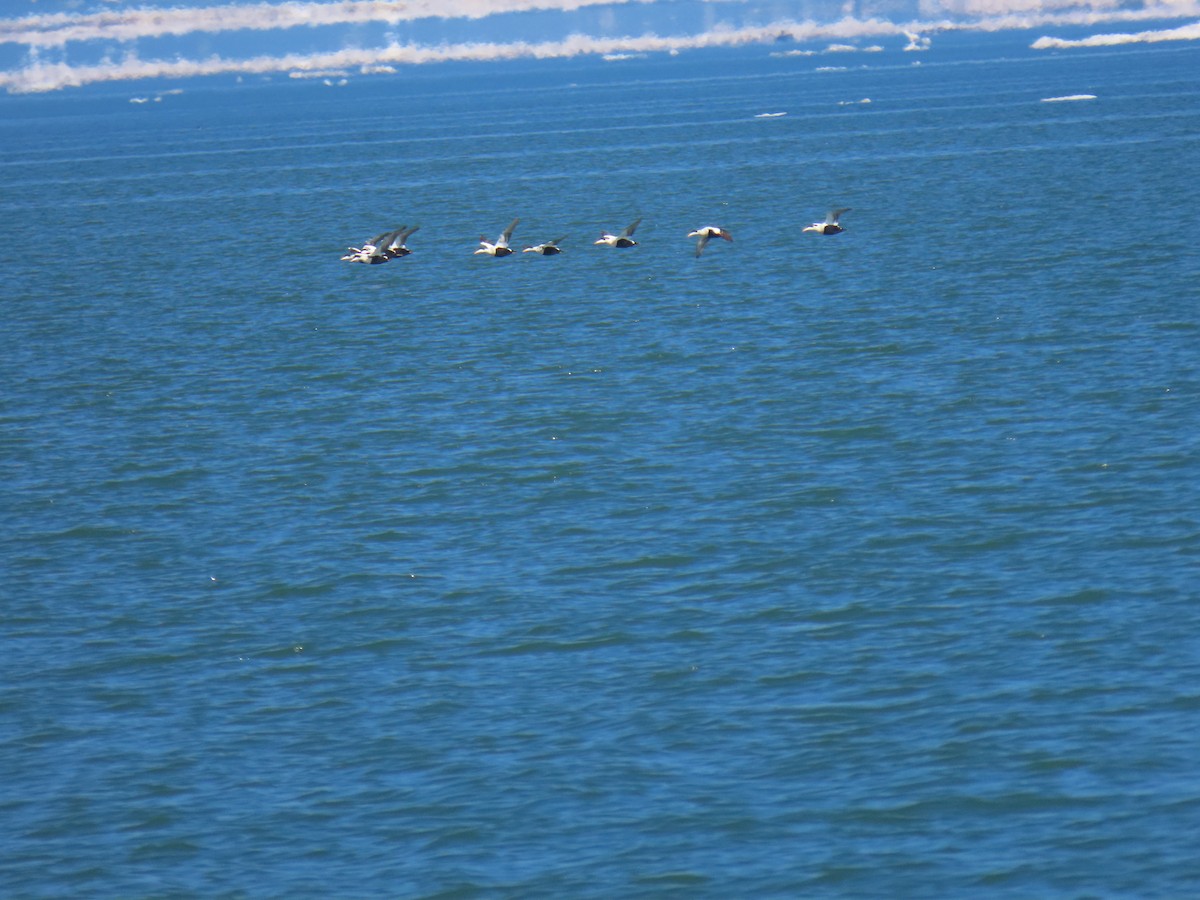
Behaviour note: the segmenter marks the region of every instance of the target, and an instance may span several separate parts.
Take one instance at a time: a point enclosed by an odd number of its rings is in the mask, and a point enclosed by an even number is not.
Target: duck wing
[[[852,210],[852,208],[841,208],[839,209],[831,210],[826,217],[825,224],[837,224],[841,215]]]
[[[397,229],[380,235],[371,242],[372,245],[369,251],[369,255],[374,257],[381,256],[386,256],[399,232]],[[365,252],[368,247],[363,247]]]
[[[502,233],[495,246],[500,246],[507,247],[513,233],[516,227],[519,222],[519,218],[515,218],[512,222]]]
[[[642,220],[641,216],[620,232],[617,238],[624,237],[631,237]]]

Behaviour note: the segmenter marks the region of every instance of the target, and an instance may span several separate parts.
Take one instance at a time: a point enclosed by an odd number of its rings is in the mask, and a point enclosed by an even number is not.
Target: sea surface
[[[1035,33],[939,37],[930,51],[780,56],[783,45],[642,58],[432,66],[352,80],[107,85],[0,101],[0,896],[16,898],[1196,897],[1200,894],[1200,52],[1195,42],[1048,53],[1028,49]],[[403,224],[418,225],[409,257],[376,267],[341,262],[345,248]],[[515,217],[517,247],[566,235],[560,257],[475,255]],[[852,207],[836,237],[801,232],[831,207]],[[711,223],[733,231],[697,259],[688,231]],[[634,249],[592,245],[641,216]]]

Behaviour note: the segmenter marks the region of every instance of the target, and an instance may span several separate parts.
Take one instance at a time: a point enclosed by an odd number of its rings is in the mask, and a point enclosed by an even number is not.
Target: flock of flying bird
[[[420,228],[401,226],[364,243],[361,248],[351,247],[341,260],[372,265],[381,264],[410,254],[405,241]],[[515,252],[509,245],[512,235],[520,220],[515,218],[494,242],[480,236],[479,247],[473,253],[497,257],[509,256]],[[711,239],[719,238],[732,243],[733,237],[727,228],[709,225],[689,232],[687,236],[696,240],[695,256],[699,257]],[[636,247],[633,235],[641,221],[640,217],[618,233],[602,232],[601,237],[593,244],[619,248]],[[838,221],[841,215],[848,212],[850,208],[830,210],[825,220],[805,227],[802,231],[830,235],[845,231]],[[559,243],[566,238],[562,237],[536,245],[523,247],[522,252],[531,252],[546,256],[562,253]]]

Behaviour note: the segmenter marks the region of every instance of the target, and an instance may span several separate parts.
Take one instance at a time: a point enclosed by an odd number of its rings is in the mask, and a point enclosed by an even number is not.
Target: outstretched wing
[[[502,233],[495,246],[507,247],[510,239],[516,227],[519,222],[519,218],[515,218],[512,222]]]
[[[711,232],[706,229],[703,234],[698,238],[695,252],[695,256],[699,257],[702,253],[705,247],[710,240]]]
[[[402,227],[388,234],[385,243],[379,245],[380,250],[393,250],[402,245],[404,241],[405,233]]]
[[[377,248],[387,245],[383,242],[390,240],[393,231],[388,231],[377,236],[364,244],[364,250],[368,247]]]
[[[375,238],[371,242],[371,248],[369,252],[371,256],[384,256],[387,252],[399,231],[393,230],[382,234]],[[368,249],[364,246],[364,250]]]
[[[397,246],[403,245],[412,234],[419,230],[420,226],[419,225],[409,228],[402,226],[400,230],[398,231],[395,239]]]
[[[841,215],[852,210],[852,208],[841,208],[839,209],[831,210],[828,214],[825,223],[828,224],[837,224]]]
[[[642,220],[641,216],[633,222],[620,232],[619,237],[631,237]]]

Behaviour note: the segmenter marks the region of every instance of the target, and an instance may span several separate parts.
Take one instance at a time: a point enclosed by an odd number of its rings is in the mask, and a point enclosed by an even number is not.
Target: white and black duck
[[[563,251],[558,245],[566,237],[562,237],[549,241],[537,245],[524,247],[522,253],[533,252],[542,255],[555,255],[559,254]]]
[[[636,246],[637,242],[631,238],[634,233],[641,220],[641,216],[616,235],[608,232],[602,232],[600,239],[594,242],[597,245],[603,245],[621,248],[625,248]]]
[[[699,257],[708,243],[713,238],[720,238],[726,241],[732,242],[733,238],[731,234],[727,229],[717,226],[705,226],[688,233],[688,237],[697,238],[695,256]]]
[[[412,253],[411,249],[407,248],[406,243],[407,239],[421,227],[418,225],[410,228],[404,227],[394,232],[386,247],[386,251],[390,258],[401,258]]]
[[[473,253],[501,257],[509,255],[515,252],[508,246],[513,232],[519,222],[519,218],[513,220],[495,242],[490,242],[484,236],[480,237],[480,247]]]
[[[372,239],[365,242],[361,248],[349,247],[347,255],[343,256],[341,260],[372,265],[377,265],[390,261],[394,256],[391,246],[398,236],[404,233],[406,226],[402,225],[397,229],[385,232]]]
[[[804,228],[802,232],[814,232],[820,234],[830,235],[840,233],[845,230],[839,223],[839,219],[842,214],[851,211],[851,208],[842,208],[829,211],[824,222],[818,222]]]

